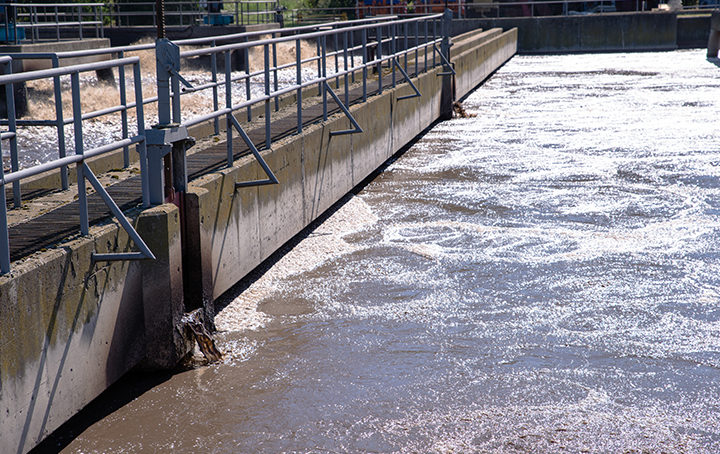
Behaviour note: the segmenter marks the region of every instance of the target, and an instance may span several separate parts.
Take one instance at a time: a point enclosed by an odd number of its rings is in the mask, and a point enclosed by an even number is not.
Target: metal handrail
[[[185,25],[184,17],[189,17],[189,25],[202,16],[231,16],[237,25],[244,25],[252,23],[271,23],[275,21],[275,15],[280,6],[276,0],[223,0],[223,9],[213,12],[209,7],[212,1],[201,4],[196,1],[172,1],[164,2],[166,17],[172,16],[179,18],[180,26]],[[130,25],[127,20],[124,25],[121,19],[133,16],[144,16],[151,20],[152,25],[156,25],[156,2],[134,2],[130,4],[115,3],[108,14],[114,21],[116,26]],[[246,16],[254,16],[255,20],[246,20]],[[120,10],[125,9],[126,13]]]
[[[288,36],[277,36],[250,42],[244,42],[178,52],[181,59],[211,55],[224,54],[227,62],[231,52],[244,50],[261,46],[266,63],[262,71],[248,74],[240,78],[233,78],[226,62],[225,80],[203,85],[203,89],[226,85],[226,102],[224,108],[218,108],[213,112],[182,121],[180,117],[180,97],[174,88],[167,98],[172,98],[173,121],[189,127],[210,120],[217,120],[224,116],[228,117],[228,125],[232,123],[231,118],[234,112],[243,109],[248,110],[248,122],[251,118],[251,106],[261,103],[265,103],[265,145],[267,149],[270,145],[271,101],[275,99],[275,110],[278,110],[278,97],[284,94],[296,92],[298,106],[297,131],[301,133],[303,129],[301,108],[303,89],[317,85],[323,98],[323,117],[327,118],[327,95],[330,81],[334,80],[338,88],[340,78],[344,78],[345,104],[348,104],[349,76],[353,78],[356,73],[363,72],[363,101],[367,95],[367,68],[379,67],[400,57],[404,57],[407,66],[407,55],[415,53],[416,73],[418,61],[417,55],[424,49],[432,49],[443,40],[434,33],[431,40],[426,28],[422,36],[425,42],[419,43],[420,35],[418,25],[421,21],[426,24],[442,19],[443,13],[370,24],[360,24],[340,29],[322,29],[300,35]],[[295,66],[297,69],[296,82],[279,89],[277,82],[277,71],[281,65],[269,64],[270,48],[284,42],[299,41],[299,39],[317,41],[321,58],[318,62],[318,75],[310,81],[301,81],[300,69],[305,62],[312,59],[303,59],[299,51],[300,45],[296,45],[296,62],[281,66],[285,68]],[[243,78],[249,83],[250,76],[262,74],[266,85],[265,94],[233,105],[231,98],[232,82]],[[367,31],[375,31],[377,40],[375,44],[379,53],[378,58],[368,58]],[[337,41],[338,36],[343,36],[344,46],[330,55],[327,51],[327,37],[333,37]],[[362,45],[348,45],[349,36],[357,33],[363,34]],[[330,56],[336,57],[336,71],[328,76],[327,63]],[[408,46],[407,37],[411,25],[415,25],[415,46]],[[398,29],[402,29],[405,34],[405,44],[402,49],[398,50],[399,45],[396,39]],[[355,51],[362,51],[363,59],[362,64],[355,64]],[[389,55],[381,55],[382,42],[391,48]],[[234,163],[233,154],[229,148],[227,160],[228,167]],[[231,133],[232,128],[228,126],[228,148],[232,146]],[[270,89],[269,85],[271,74],[275,74],[274,88]],[[382,72],[378,70],[379,90],[382,90]],[[338,69],[338,58],[343,55],[343,69]],[[391,64],[393,87],[395,82],[395,66]],[[178,78],[178,74],[168,74],[169,79]],[[352,61],[348,66],[348,52]],[[160,123],[169,119],[160,118]],[[386,31],[388,38],[382,39]],[[427,67],[427,50],[426,55],[425,69]],[[181,83],[176,80],[176,87]],[[252,149],[255,144],[248,144]],[[197,86],[189,89],[196,90]],[[334,92],[330,94],[335,98]]]
[[[436,61],[439,44],[446,54],[449,47],[449,15],[436,14],[406,18],[372,18],[240,34],[172,42],[162,39],[153,44],[89,51],[18,55],[23,58],[51,58],[54,68],[11,75],[12,57],[0,57],[0,65],[4,65],[6,74],[0,76],[0,85],[5,85],[8,107],[7,129],[0,132],[0,139],[9,142],[11,150],[11,172],[0,172],[0,272],[9,272],[9,249],[5,187],[11,184],[16,207],[21,205],[20,180],[49,171],[60,169],[63,190],[67,188],[67,166],[77,165],[81,234],[89,231],[85,181],[93,186],[142,252],[118,254],[94,254],[95,260],[124,260],[152,257],[150,252],[92,173],[86,161],[92,157],[135,146],[139,153],[143,206],[165,201],[163,159],[171,146],[166,141],[185,144],[193,142],[187,135],[187,128],[208,121],[213,121],[218,135],[220,118],[227,117],[227,166],[234,164],[233,130],[237,130],[267,175],[267,179],[235,183],[238,188],[263,184],[277,184],[278,180],[236,118],[235,111],[247,109],[250,122],[253,105],[265,104],[265,149],[270,147],[271,102],[277,111],[280,96],[295,92],[297,102],[297,133],[303,132],[302,108],[304,91],[317,85],[323,108],[323,120],[329,115],[328,97],[334,101],[352,125],[351,129],[331,131],[330,135],[360,133],[363,128],[353,117],[349,107],[349,90],[352,83],[362,84],[362,101],[367,100],[370,69],[377,69],[377,94],[384,90],[384,69],[391,71],[392,87],[396,84],[396,69],[413,90],[414,95],[397,97],[402,100],[422,95],[410,78],[413,63],[415,76],[440,64],[445,69],[437,75],[451,74],[452,69],[444,54]],[[59,156],[48,162],[22,169],[18,166],[17,143],[17,127],[28,125],[55,126],[58,131]],[[13,85],[40,79],[53,79],[56,114],[55,120],[15,119]],[[80,106],[80,72],[116,68],[120,75],[120,104],[83,113]],[[83,149],[83,121],[119,112],[122,116],[123,128],[122,138],[88,150]],[[143,99],[139,57],[124,57],[124,51],[154,48],[157,61],[157,97]],[[180,60],[210,54],[212,81],[193,87],[180,74]],[[183,94],[213,90],[213,112],[182,120],[181,115]],[[254,47],[261,48],[264,61],[263,70],[247,71],[239,76],[231,72],[230,57],[232,52],[245,52]],[[114,54],[112,60],[58,68],[60,58],[94,55],[98,52]],[[71,76],[72,118],[63,118],[60,77]],[[276,45],[292,41],[296,42],[296,62],[278,64]],[[158,127],[146,131],[143,105],[148,102],[158,102]],[[72,123],[75,133],[75,155],[65,156],[63,127]],[[125,97],[125,66],[132,66],[135,96],[134,103]],[[295,66],[295,81],[279,85],[278,72]],[[237,82],[245,82],[246,98],[241,102],[233,102],[232,93]],[[128,134],[127,113],[131,108],[136,110],[138,133]],[[251,77],[261,77],[264,85],[263,95],[250,95]],[[307,80],[302,80],[303,65],[316,64],[318,73]],[[309,55],[303,55],[300,41],[313,40],[317,48]],[[178,44],[205,44],[209,47],[180,52]],[[218,77],[217,56],[225,57],[225,78]],[[221,105],[218,98],[218,90],[225,86],[225,104]],[[267,34],[272,37],[253,41],[248,38]],[[227,40],[240,42],[216,45]],[[172,145],[173,161],[177,149]],[[341,79],[344,95],[339,92]]]
[[[86,188],[86,182],[90,183],[140,250],[140,253],[106,254],[93,254],[93,260],[119,260],[145,258],[154,258],[153,254],[94,175],[86,161],[91,158],[105,154],[121,148],[136,145],[140,156],[140,169],[143,193],[147,194],[148,180],[146,146],[140,66],[140,57],[130,57],[96,63],[78,65],[12,74],[12,59],[8,57],[1,57],[0,62],[5,68],[5,74],[0,76],[0,84],[5,86],[9,130],[1,135],[2,139],[10,140],[11,150],[11,172],[6,174],[4,168],[0,165],[0,272],[7,274],[10,270],[10,250],[5,186],[12,185],[15,206],[19,207],[21,203],[20,192],[20,180],[54,170],[60,170],[63,177],[63,187],[67,188],[67,166],[73,164],[77,165],[77,187],[80,217],[80,230],[83,235],[89,234],[89,219]],[[13,86],[28,81],[52,78],[56,86],[56,95],[59,91],[59,80],[60,76],[70,76],[73,113],[75,155],[64,156],[64,147],[60,148],[60,158],[24,169],[18,169],[17,148],[17,124],[14,105]],[[84,150],[83,137],[83,117],[82,113],[79,75],[83,72],[114,68],[123,68],[131,65],[135,84],[136,115],[138,131],[137,135],[108,143],[88,150]],[[56,108],[63,105],[56,100]],[[148,200],[143,196],[146,205]]]
[[[96,37],[104,37],[104,30],[103,3],[5,3],[1,6],[5,8],[4,23],[0,25],[5,28],[5,37],[7,41],[12,41],[16,44],[24,38],[19,37],[27,30],[30,34],[29,41],[34,42],[40,40],[39,30],[45,28],[56,28],[54,39],[59,41],[61,37],[60,27],[66,30],[71,26],[75,27],[79,38],[83,39],[84,28],[94,29]],[[90,8],[92,11],[84,11],[83,8]]]

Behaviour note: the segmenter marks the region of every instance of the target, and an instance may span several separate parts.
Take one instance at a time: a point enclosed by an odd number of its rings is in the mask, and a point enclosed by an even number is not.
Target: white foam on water
[[[263,300],[274,295],[284,284],[285,280],[314,269],[329,261],[358,250],[361,246],[345,241],[345,236],[362,230],[376,223],[378,219],[366,202],[357,197],[352,197],[320,225],[306,238],[282,257],[217,315],[214,321],[219,331],[233,331],[254,330],[264,327],[271,317],[257,309],[258,304]]]

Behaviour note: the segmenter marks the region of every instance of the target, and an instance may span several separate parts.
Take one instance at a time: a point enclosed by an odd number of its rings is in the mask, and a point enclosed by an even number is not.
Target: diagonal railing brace
[[[394,65],[398,68],[405,79],[408,82],[415,93],[413,94],[402,96],[397,98],[397,100],[401,100],[413,98],[417,97],[421,97],[422,95],[407,73],[399,63],[396,56],[393,60]]]
[[[264,180],[257,180],[241,182],[235,182],[235,188],[273,184],[277,184],[279,183],[276,177],[265,161],[262,157],[257,148],[234,116],[232,114],[227,117],[230,118],[233,125],[247,145],[250,149],[253,155],[262,168],[268,178]]]
[[[106,205],[112,212],[128,235],[134,242],[140,250],[140,252],[117,253],[92,253],[92,259],[95,261],[107,261],[130,260],[148,259],[155,260],[155,256],[124,215],[120,209],[93,173],[87,164],[82,162],[85,177],[101,197]]]
[[[455,75],[456,75],[456,73],[452,66],[450,62],[442,52],[438,49],[436,45],[433,45],[433,48],[436,53],[440,55],[441,58],[450,71],[451,72],[442,72],[437,74],[438,76]]]
[[[347,107],[343,104],[339,98],[334,92],[326,81],[324,81],[323,84],[327,92],[329,92],[332,97],[354,127],[354,129],[340,130],[336,131],[332,131],[329,133],[331,137],[335,135],[362,133],[363,131],[359,124],[352,115]]]

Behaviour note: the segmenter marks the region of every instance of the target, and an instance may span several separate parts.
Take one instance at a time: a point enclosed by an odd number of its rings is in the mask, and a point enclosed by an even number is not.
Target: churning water
[[[179,374],[92,426],[67,448],[79,452],[549,452],[720,452],[720,157],[717,128],[720,69],[704,60],[704,50],[661,53],[516,57],[465,101],[466,110],[478,116],[440,123],[219,314],[222,343],[230,358],[223,364]]]

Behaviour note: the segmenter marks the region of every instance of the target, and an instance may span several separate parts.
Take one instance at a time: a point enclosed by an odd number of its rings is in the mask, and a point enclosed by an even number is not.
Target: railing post
[[[408,57],[409,35],[409,28],[410,24],[409,23],[405,23],[404,25],[403,23],[404,41],[404,68],[407,73],[408,71]]]
[[[419,68],[419,23],[417,20],[414,24],[415,39],[414,43],[415,49],[415,76],[419,75],[418,74]]]
[[[321,83],[323,111],[323,121],[327,121],[328,116],[327,101],[327,92],[324,86],[327,82],[327,76],[326,53],[326,36],[324,35],[320,38],[321,48],[321,59],[322,67],[321,76],[322,80]]]
[[[133,65],[133,74],[135,98],[135,104],[137,123],[137,133],[145,135],[144,109],[143,102],[140,65],[139,62]],[[148,170],[147,147],[147,135],[144,141],[138,144],[136,148],[139,154],[139,160],[141,176],[143,206],[146,208],[150,206],[149,174]]]
[[[7,212],[6,189],[4,183],[0,188],[0,274],[6,274],[10,272],[10,256],[9,233],[7,218]],[[4,170],[2,165],[0,165],[0,179],[4,182]],[[0,139],[0,152],[1,154],[2,144]]]
[[[317,74],[318,78],[322,78],[322,60],[321,41],[325,38],[321,38],[316,40],[316,44],[317,64]],[[323,85],[322,81],[318,83],[318,95],[321,95],[323,91]]]
[[[378,94],[381,94],[383,90],[382,72],[383,68],[382,61],[382,48],[383,44],[382,33],[382,25],[377,27],[376,37],[377,43],[377,47],[376,47],[378,63],[377,69],[378,73]]]
[[[302,82],[302,64],[301,43],[301,39],[295,40],[296,54],[296,84],[298,88],[296,92],[297,118],[297,133],[300,134],[302,133],[302,127],[303,123],[302,118],[302,89],[300,86]]]
[[[278,72],[277,65],[278,67],[277,54],[277,44],[273,41],[272,48],[272,55],[273,77],[273,83],[274,91],[278,91],[279,87],[278,76]],[[279,111],[279,96],[275,95],[274,101],[275,111]],[[276,38],[276,33],[272,33],[272,38]]]
[[[57,41],[60,41],[60,35],[59,12],[57,4],[54,9],[55,16],[56,30],[56,37]]]
[[[367,29],[363,28],[361,37],[362,43],[362,59],[363,63],[362,74],[362,82],[363,102],[367,101],[367,64],[368,60],[367,49]]]
[[[83,37],[83,33],[82,16],[82,12],[81,8],[83,7],[78,7],[77,9],[78,13],[79,33],[79,37],[82,41]]]
[[[246,100],[250,101],[251,97],[251,86],[250,73],[251,73],[249,57],[249,48],[244,48],[243,53],[244,63],[246,75],[245,81],[246,95]],[[247,110],[247,120],[248,122],[252,121],[252,106],[248,105]],[[244,42],[249,42],[249,38],[245,36]]]
[[[10,272],[10,257],[9,234],[7,222],[7,212],[6,189],[4,183],[0,188],[0,273],[5,274]],[[13,84],[8,84],[5,86],[6,102],[6,106],[10,132],[16,133],[14,98],[14,93]],[[12,61],[8,61],[6,65],[4,73],[9,75],[12,71]],[[4,182],[4,166],[0,165],[0,179]],[[11,149],[13,143],[16,143],[16,137],[11,137]],[[0,156],[1,154],[1,144],[2,140],[0,138]]]
[[[53,77],[54,96],[56,115],[56,124],[58,143],[58,154],[60,158],[66,157],[66,149],[64,129],[64,119],[61,92],[61,83],[60,76]],[[62,189],[64,190],[68,189],[68,179],[67,166],[62,166],[60,169],[61,185]],[[59,67],[59,60],[56,54],[53,54],[52,63],[53,68]]]
[[[270,96],[270,70],[269,45],[265,44],[263,47],[264,57],[264,87],[266,99],[264,104],[265,106],[265,148],[269,150],[271,142],[271,121],[270,116],[271,114],[269,94]]]
[[[397,25],[393,23],[389,28],[391,35],[392,33],[391,43],[391,47],[390,52],[394,59],[396,55],[397,51]],[[396,73],[395,66],[393,63],[392,68],[392,87],[395,88],[396,84]]]
[[[232,92],[231,55],[231,51],[226,51],[224,55],[225,61],[225,107],[229,110],[232,106]],[[232,141],[232,130],[233,126],[232,121],[233,112],[229,111],[226,117],[226,159],[228,167],[232,167],[234,159]],[[250,117],[250,107],[248,107],[248,122]]]
[[[333,33],[334,47],[333,51],[334,55],[335,65],[335,74],[339,73],[339,51],[338,32]],[[336,77],[335,79],[336,83],[336,88],[339,88],[340,78]],[[336,30],[336,26],[332,29]]]
[[[71,88],[73,115],[74,136],[75,150],[75,155],[83,155],[82,111],[81,107],[79,77],[79,73],[75,72],[71,74]],[[76,166],[77,178],[77,186],[80,217],[80,228],[82,235],[89,235],[89,220],[86,190],[83,161],[79,161]]]
[[[355,45],[355,36],[354,30],[350,32],[346,32],[350,34],[349,35],[351,53],[350,54],[350,60],[351,58],[350,67],[353,69],[351,73],[351,81],[354,85],[355,81],[355,56],[356,52]]]
[[[428,66],[428,48],[427,44],[429,39],[429,34],[428,21],[424,19],[424,44],[425,42],[424,51],[424,72],[427,72]]]
[[[349,77],[347,73],[348,69],[348,33],[346,30],[343,35],[343,45],[344,43],[343,58],[344,63],[343,67],[345,72],[344,77],[344,89],[345,105],[349,107]]]
[[[213,95],[213,107],[214,111],[217,111],[219,107],[218,95],[217,76],[217,55],[214,51],[211,55],[211,70],[212,72],[211,79],[213,83],[212,93]],[[219,119],[215,118],[213,121],[215,135],[219,135]],[[211,47],[216,47],[216,42],[214,39],[211,44]],[[226,53],[230,56],[230,51]]]
[[[120,96],[120,103],[124,109],[121,112],[121,121],[122,135],[123,139],[128,138],[128,127],[127,104],[127,100],[125,66],[123,65],[118,67],[118,72]],[[130,164],[129,153],[129,147],[125,146],[123,149],[123,164],[126,169]],[[124,52],[122,51],[118,51],[118,58],[124,58]]]

